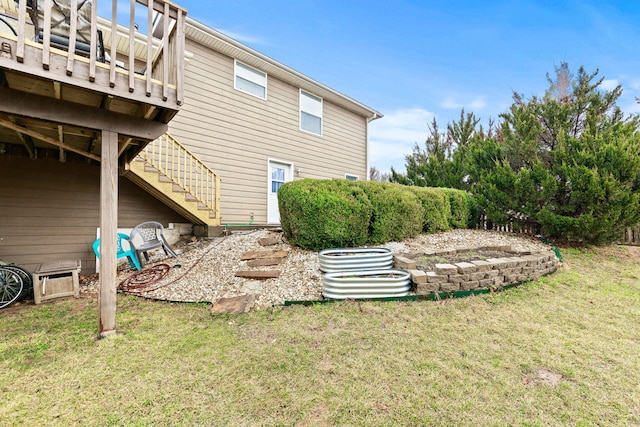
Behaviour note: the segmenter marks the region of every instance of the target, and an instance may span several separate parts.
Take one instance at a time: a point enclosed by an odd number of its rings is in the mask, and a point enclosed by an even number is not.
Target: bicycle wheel
[[[4,267],[0,267],[0,309],[8,306],[20,298],[22,293],[24,284],[19,274],[11,270]]]
[[[21,301],[28,297],[33,298],[33,282],[31,273],[27,270],[21,267],[13,265],[4,265],[1,267],[8,269],[17,273],[21,278],[23,282],[23,289],[21,295],[17,300]]]

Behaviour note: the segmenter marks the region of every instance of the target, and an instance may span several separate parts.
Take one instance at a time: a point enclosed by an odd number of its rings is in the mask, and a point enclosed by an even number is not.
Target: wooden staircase
[[[134,159],[126,164],[124,175],[129,179],[169,206],[195,224],[214,226],[220,226],[220,177],[169,134],[164,135],[148,144]]]

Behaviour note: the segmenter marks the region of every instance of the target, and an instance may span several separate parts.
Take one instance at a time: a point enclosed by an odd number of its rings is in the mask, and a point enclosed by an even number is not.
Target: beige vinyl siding
[[[51,158],[33,160],[23,157],[0,155],[0,259],[15,263],[32,271],[41,263],[66,259],[81,259],[84,273],[95,272],[95,258],[91,248],[100,220],[99,204],[100,166],[87,164],[84,160],[69,159],[65,164]],[[156,220],[166,225],[170,222],[182,223],[189,222],[125,178],[120,178],[118,227],[131,228],[143,221]]]
[[[256,223],[267,223],[267,164],[269,159],[291,163],[302,172],[294,178],[343,178],[345,173],[366,176],[366,118],[323,100],[323,136],[318,136],[300,130],[299,113],[299,89],[268,74],[268,99],[263,100],[234,89],[234,59],[189,40],[186,47],[193,55],[186,68],[185,89],[185,103],[180,112],[170,123],[170,133],[221,176],[221,214],[223,223],[249,222],[250,213],[254,212]]]

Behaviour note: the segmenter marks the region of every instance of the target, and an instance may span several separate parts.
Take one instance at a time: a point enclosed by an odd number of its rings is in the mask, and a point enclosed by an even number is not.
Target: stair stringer
[[[215,212],[205,206],[194,196],[146,162],[138,158],[128,163],[124,176],[182,215],[187,219],[196,224],[212,226],[219,226],[221,223]]]

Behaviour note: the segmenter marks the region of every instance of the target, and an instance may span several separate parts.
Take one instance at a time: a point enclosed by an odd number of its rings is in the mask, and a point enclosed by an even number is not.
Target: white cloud
[[[393,167],[396,171],[404,171],[405,161],[405,156],[411,153],[415,143],[421,144],[426,140],[428,133],[428,125],[434,117],[434,113],[418,108],[398,110],[387,114],[382,118],[374,121],[369,125],[369,160],[370,166],[374,166],[381,170],[388,171]]]
[[[640,78],[634,78],[636,79],[632,79],[627,87],[624,88],[626,89],[640,90]]]
[[[199,17],[198,21],[207,26],[214,29],[235,40],[239,42],[244,44],[259,45],[269,45],[268,41],[262,38],[246,33],[241,33],[233,31],[220,28],[212,20],[205,18]]]
[[[626,114],[639,114],[640,112],[640,105],[638,102],[632,101],[633,102],[629,102],[625,105],[621,106],[622,111]]]
[[[470,111],[480,110],[484,109],[487,105],[487,104],[483,97],[478,97],[470,102],[465,108]]]
[[[620,84],[618,80],[614,79],[607,79],[603,80],[600,86],[600,88],[606,91],[610,91],[614,89]]]
[[[442,101],[440,105],[442,108],[449,109],[454,109],[458,110],[464,107],[464,105],[455,100],[452,96],[446,98]]]
[[[640,96],[640,78],[633,78],[628,80],[628,83],[625,83],[623,87],[623,92],[617,103],[625,114],[640,114],[640,105],[637,100]]]
[[[258,37],[253,36],[248,34],[243,34],[225,30],[223,29],[217,29],[221,32],[231,38],[241,43],[245,44],[262,45],[266,45],[267,43],[266,41]]]
[[[481,110],[485,108],[487,104],[483,96],[477,96],[470,100],[462,101],[458,100],[456,96],[447,96],[440,104],[440,106],[445,109],[461,110],[463,108],[468,111],[472,111]]]

